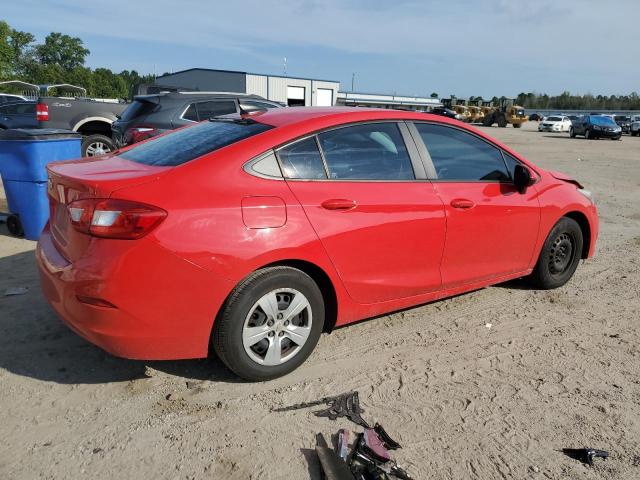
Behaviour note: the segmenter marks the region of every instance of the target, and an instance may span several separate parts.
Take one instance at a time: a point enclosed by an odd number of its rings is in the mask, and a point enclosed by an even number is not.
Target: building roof
[[[337,83],[339,84],[340,82],[336,80],[330,80],[311,78],[301,77],[286,75],[265,74],[261,73],[253,73],[249,72],[215,69],[196,67],[191,68],[170,73],[162,76],[156,77],[156,80],[174,75],[188,72],[193,71],[202,71],[215,72],[261,76],[267,77],[284,78],[288,78],[298,80],[320,81],[324,82]]]

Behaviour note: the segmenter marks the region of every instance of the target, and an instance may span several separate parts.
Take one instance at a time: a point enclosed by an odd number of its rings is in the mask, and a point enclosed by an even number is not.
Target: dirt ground
[[[132,478],[177,479],[320,479],[317,463],[312,451],[316,431],[328,436],[343,427],[358,430],[353,424],[314,417],[309,410],[272,414],[271,408],[358,389],[367,419],[380,421],[404,446],[394,456],[416,479],[640,479],[640,193],[640,138],[624,137],[623,141],[571,139],[565,134],[541,134],[530,122],[522,130],[494,128],[489,132],[541,166],[572,174],[595,192],[601,215],[601,232],[596,259],[582,263],[571,283],[555,291],[533,291],[520,280],[346,327],[322,337],[316,351],[301,368],[284,378],[260,384],[241,383],[217,361],[135,362],[111,357],[69,331],[55,316],[40,294],[33,253],[35,243],[8,237],[5,225],[0,226],[0,479]],[[585,447],[607,449],[612,457],[588,467],[562,454],[561,449]],[[29,287],[25,296],[3,296],[8,287]]]

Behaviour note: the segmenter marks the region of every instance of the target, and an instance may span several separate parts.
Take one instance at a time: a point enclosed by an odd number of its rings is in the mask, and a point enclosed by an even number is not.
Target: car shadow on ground
[[[25,376],[44,381],[65,384],[95,384],[128,381],[147,377],[149,368],[187,379],[235,383],[241,381],[216,358],[208,359],[176,361],[138,361],[116,358],[89,343],[67,328],[50,307],[41,293],[34,252],[30,250],[0,258],[0,368],[12,374]],[[16,288],[26,292],[16,295],[6,295],[7,291]]]

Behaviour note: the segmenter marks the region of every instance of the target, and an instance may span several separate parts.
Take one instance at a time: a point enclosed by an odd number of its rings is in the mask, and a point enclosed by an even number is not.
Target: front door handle
[[[466,199],[455,199],[450,202],[450,204],[453,208],[462,209],[468,209],[472,208],[476,205],[473,201]]]
[[[322,202],[321,206],[325,209],[330,210],[348,210],[352,209],[356,207],[356,203],[354,200],[346,199],[330,199]]]

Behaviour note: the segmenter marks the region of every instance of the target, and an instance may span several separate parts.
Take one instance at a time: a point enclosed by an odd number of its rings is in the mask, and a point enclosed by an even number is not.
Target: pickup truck
[[[111,138],[111,125],[129,104],[123,103],[108,102],[86,98],[70,97],[39,97],[36,110],[36,118],[41,128],[56,128],[72,130],[81,133],[83,137],[81,152],[83,156],[93,156],[111,152],[116,149]]]

